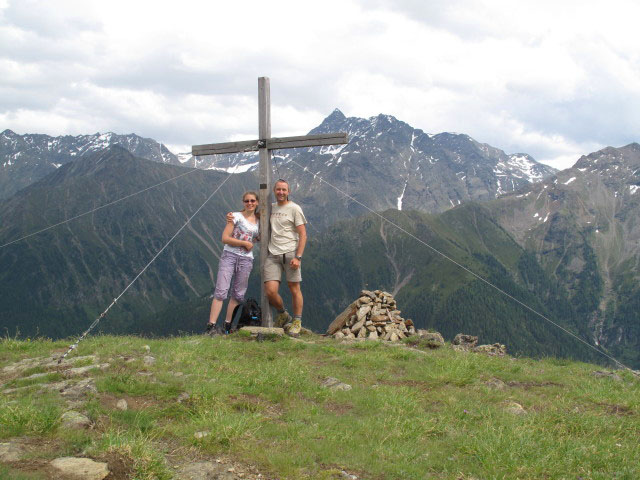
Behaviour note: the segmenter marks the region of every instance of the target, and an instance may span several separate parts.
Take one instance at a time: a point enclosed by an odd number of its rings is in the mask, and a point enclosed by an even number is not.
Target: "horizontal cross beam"
[[[198,156],[245,152],[257,151],[261,148],[265,148],[269,150],[308,147],[340,144],[344,144],[348,143],[348,137],[346,133],[332,133],[326,134],[273,138],[269,138],[265,140],[255,140],[210,144],[192,146],[192,156]]]

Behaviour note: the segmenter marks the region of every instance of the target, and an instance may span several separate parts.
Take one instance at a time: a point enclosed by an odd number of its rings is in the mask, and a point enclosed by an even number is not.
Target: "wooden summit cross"
[[[263,279],[265,262],[267,258],[270,235],[271,197],[272,180],[271,150],[293,148],[343,144],[348,143],[347,133],[336,133],[275,138],[271,138],[270,91],[269,78],[261,76],[258,80],[259,106],[259,139],[255,140],[201,145],[192,146],[192,156],[198,156],[259,151],[259,203],[261,242],[260,257],[262,325],[271,328],[273,324],[270,306],[265,291]]]

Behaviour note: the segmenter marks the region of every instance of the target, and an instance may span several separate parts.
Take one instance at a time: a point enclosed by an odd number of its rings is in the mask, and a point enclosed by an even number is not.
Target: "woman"
[[[232,313],[235,307],[243,301],[247,289],[249,276],[253,265],[253,243],[258,240],[259,227],[258,216],[256,212],[258,205],[258,197],[255,192],[249,191],[243,194],[244,209],[239,212],[233,212],[232,217],[229,218],[222,235],[222,240],[225,245],[220,260],[216,281],[216,285],[210,313],[209,321],[205,333],[213,333],[224,302],[231,288],[231,298],[228,304],[225,321],[225,331],[229,332],[232,320]]]

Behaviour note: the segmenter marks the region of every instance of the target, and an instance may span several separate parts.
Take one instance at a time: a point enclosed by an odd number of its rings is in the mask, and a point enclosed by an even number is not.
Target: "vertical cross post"
[[[259,190],[260,234],[261,238],[260,247],[260,270],[261,292],[262,326],[273,327],[273,322],[270,305],[265,291],[264,278],[264,269],[268,254],[268,246],[270,238],[271,194],[270,190],[272,181],[271,153],[267,145],[267,141],[271,136],[270,93],[270,82],[268,77],[259,77],[258,81],[259,101],[259,183]]]
[[[262,325],[266,327],[273,327],[273,322],[270,305],[266,294],[264,284],[264,269],[268,254],[268,246],[270,239],[271,194],[272,180],[271,150],[343,144],[348,143],[348,135],[344,133],[333,133],[271,138],[270,87],[269,78],[261,76],[258,80],[259,102],[259,140],[255,140],[197,145],[192,146],[192,156],[225,154],[241,152],[252,152],[259,151],[259,190],[258,194],[260,219],[260,268]]]

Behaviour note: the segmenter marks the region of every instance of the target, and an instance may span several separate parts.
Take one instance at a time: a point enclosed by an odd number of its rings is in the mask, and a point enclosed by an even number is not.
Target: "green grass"
[[[415,350],[370,341],[348,345],[317,337],[310,344],[281,339],[257,342],[242,336],[218,337],[180,337],[159,340],[103,336],[86,339],[74,355],[98,354],[100,362],[112,363],[105,372],[94,371],[98,394],[87,399],[83,409],[96,425],[92,431],[71,432],[59,427],[59,417],[66,408],[56,393],[43,396],[20,391],[0,399],[0,438],[24,437],[57,439],[61,453],[81,453],[99,458],[113,453],[129,460],[135,478],[171,478],[174,452],[201,457],[225,455],[236,461],[257,466],[264,474],[282,478],[338,479],[342,469],[364,478],[440,478],[527,479],[549,478],[640,479],[640,381],[630,373],[619,372],[622,381],[592,375],[602,367],[549,358],[544,360],[503,358],[456,352],[447,347],[433,350],[419,343]],[[35,354],[47,356],[55,346],[45,341],[23,350],[16,342],[11,362]],[[349,391],[331,391],[320,385],[330,375],[352,386]],[[525,415],[513,415],[505,407],[515,401],[527,410]],[[156,364],[145,366],[143,344],[149,344]],[[130,406],[125,412],[114,408],[116,398],[126,398]],[[492,388],[486,383],[495,378],[505,383],[504,389]],[[209,435],[197,440],[193,434],[204,431]],[[177,399],[182,392],[190,396],[179,403]],[[10,362],[3,358],[0,368]]]

